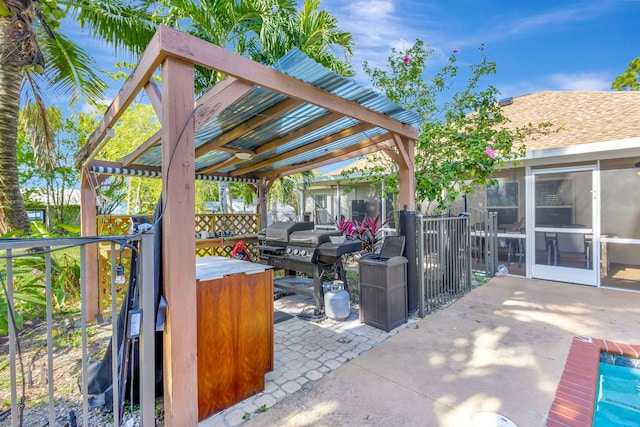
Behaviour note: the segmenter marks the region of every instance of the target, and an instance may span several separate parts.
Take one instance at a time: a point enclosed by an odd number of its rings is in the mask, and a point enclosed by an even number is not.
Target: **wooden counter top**
[[[220,256],[205,256],[207,257],[196,258],[196,281],[203,281],[221,278],[228,275],[239,274],[249,274],[261,272],[273,268],[267,265],[246,261],[228,258]]]

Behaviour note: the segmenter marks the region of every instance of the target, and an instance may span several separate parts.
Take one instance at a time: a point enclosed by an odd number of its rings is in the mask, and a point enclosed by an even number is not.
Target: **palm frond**
[[[98,68],[93,58],[84,50],[60,32],[55,32],[55,39],[47,37],[41,38],[41,47],[47,60],[45,75],[55,95],[69,98],[70,105],[82,98],[102,99],[106,85],[96,72]]]
[[[34,74],[30,72],[26,72],[24,76],[25,80],[29,84],[30,94],[34,100],[26,103],[19,113],[19,126],[24,129],[31,142],[33,148],[34,158],[38,166],[49,171],[53,166],[54,160],[51,155],[54,151],[54,135],[52,130],[61,119],[61,112],[57,109],[53,108],[47,109],[40,90],[40,87]]]
[[[88,29],[95,37],[103,40],[115,47],[117,51],[127,51],[136,54],[142,53],[157,29],[157,23],[152,21],[157,17],[152,14],[144,3],[126,2],[119,0],[75,0],[71,5],[71,12],[83,29]]]

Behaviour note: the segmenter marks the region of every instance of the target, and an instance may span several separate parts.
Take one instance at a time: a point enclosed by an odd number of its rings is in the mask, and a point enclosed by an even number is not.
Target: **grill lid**
[[[329,236],[337,236],[343,234],[339,231],[335,230],[306,230],[304,231],[297,231],[292,233],[289,237],[289,243],[294,244],[298,244],[310,246],[317,246],[330,240]]]
[[[287,242],[291,233],[296,232],[300,230],[313,230],[314,224],[313,222],[274,222],[268,227],[265,232],[265,236],[267,240],[272,240],[284,242]]]

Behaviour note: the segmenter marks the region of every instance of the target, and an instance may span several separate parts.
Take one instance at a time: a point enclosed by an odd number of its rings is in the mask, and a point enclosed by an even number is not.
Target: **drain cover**
[[[473,427],[518,427],[515,423],[506,417],[502,415],[496,413],[490,412],[479,412],[474,414],[472,418],[473,422]]]

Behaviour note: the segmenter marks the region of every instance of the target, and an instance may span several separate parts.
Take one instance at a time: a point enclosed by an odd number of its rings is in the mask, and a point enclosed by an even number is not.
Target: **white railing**
[[[82,349],[80,395],[63,397],[75,402],[74,412],[81,414],[77,419],[77,425],[87,426],[96,424],[92,417],[101,416],[95,411],[89,412],[89,398],[87,385],[89,356],[88,351],[88,328],[86,292],[87,280],[84,273],[86,262],[97,262],[97,260],[87,260],[85,246],[111,240],[112,248],[112,296],[116,293],[116,246],[123,245],[137,248],[139,259],[136,275],[139,292],[141,319],[139,366],[140,425],[154,426],[155,422],[155,342],[154,265],[154,234],[151,230],[134,236],[106,236],[87,238],[32,239],[0,239],[0,277],[3,287],[2,291],[7,307],[8,336],[11,407],[8,418],[12,427],[32,424],[23,419],[24,409],[33,409],[25,395],[27,376],[25,372],[20,343],[22,339],[16,324],[15,311],[15,261],[21,257],[44,256],[44,296],[40,295],[46,302],[45,316],[47,357],[46,362],[46,384],[48,388],[48,410],[46,416],[49,426],[61,425],[56,413],[57,402],[62,398],[56,394],[54,352],[54,320],[52,278],[52,252],[73,247],[80,247],[80,281],[81,305],[80,322]],[[120,374],[124,368],[118,349],[119,316],[113,315],[111,323],[112,333],[111,340],[113,353],[112,378],[113,390],[112,417],[114,427],[122,424],[122,383]],[[113,313],[117,313],[117,301],[113,298]],[[90,285],[97,286],[97,282]]]

